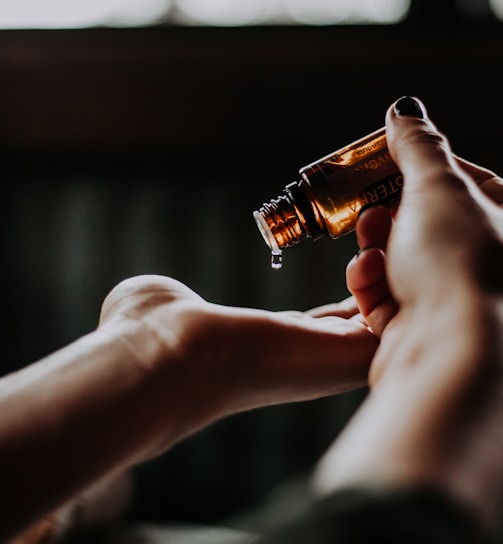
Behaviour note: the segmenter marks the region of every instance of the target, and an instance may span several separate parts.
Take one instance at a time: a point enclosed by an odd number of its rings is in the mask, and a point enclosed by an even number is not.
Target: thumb
[[[404,183],[401,201],[396,219],[397,229],[404,236],[411,236],[419,249],[427,239],[437,238],[439,232],[447,233],[446,228],[449,224],[447,216],[456,209],[454,201],[459,199],[460,194],[466,195],[467,187],[463,180],[464,175],[453,155],[448,141],[428,118],[424,105],[416,97],[402,97],[388,109],[386,117],[386,131],[389,151],[403,176]]]
[[[447,138],[439,132],[433,122],[428,118],[425,107],[417,98],[403,97],[388,109],[386,117],[386,132],[390,153],[402,174],[404,181],[402,196],[396,219],[397,231],[401,231],[403,236],[411,236],[420,249],[423,244],[432,249],[431,240],[436,239],[439,251],[458,239],[464,229],[469,229],[476,213],[473,198],[473,184],[452,152]],[[434,252],[427,250],[431,257]]]
[[[448,141],[437,129],[433,123],[428,117],[425,106],[419,99],[407,96],[401,98],[389,108],[386,117],[386,130],[388,145],[392,156],[399,169],[407,181],[407,185],[404,189],[405,198],[409,192],[426,191],[434,191],[444,186],[444,181],[456,182],[457,185],[464,185],[460,179],[463,175],[452,152]],[[446,179],[452,174],[451,180]]]
[[[451,285],[455,278],[466,278],[467,274],[471,276],[477,266],[487,261],[487,257],[494,249],[494,236],[487,227],[487,216],[478,198],[479,189],[460,164],[452,152],[448,141],[428,118],[423,104],[417,98],[403,97],[388,109],[386,120],[387,141],[390,153],[404,177],[403,191],[388,251],[391,284],[404,287],[407,282],[408,294],[419,295],[418,287],[438,287],[440,293],[445,287],[445,279],[449,276]],[[416,284],[402,280],[405,275],[416,279]],[[396,294],[405,296],[401,289]]]

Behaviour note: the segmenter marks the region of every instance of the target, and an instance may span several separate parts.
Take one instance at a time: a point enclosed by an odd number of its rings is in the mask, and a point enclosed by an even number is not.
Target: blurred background
[[[341,240],[307,241],[285,252],[283,269],[271,270],[269,253],[252,219],[252,212],[294,180],[300,167],[382,126],[386,108],[397,98],[408,93],[422,98],[440,129],[449,135],[455,152],[502,173],[503,79],[503,0],[86,0],[0,0],[0,152],[3,180],[3,308],[1,374],[18,369],[95,328],[102,299],[118,281],[133,274],[156,273],[174,276],[212,302],[277,310],[304,309],[346,297],[345,265],[357,248],[352,234]],[[150,521],[222,522],[273,499],[278,490],[302,477],[337,434],[365,396],[364,390],[334,398],[259,410],[219,422],[137,471],[138,491],[130,517]]]

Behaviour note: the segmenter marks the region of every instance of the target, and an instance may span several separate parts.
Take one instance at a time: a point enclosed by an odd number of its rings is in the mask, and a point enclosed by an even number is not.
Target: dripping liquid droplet
[[[276,250],[271,253],[271,268],[277,270],[281,268],[283,263],[282,254],[281,250]]]
[[[282,267],[282,251],[279,247],[277,242],[266,220],[260,211],[256,211],[252,214],[262,235],[267,244],[271,250],[271,265],[272,269],[277,270]]]

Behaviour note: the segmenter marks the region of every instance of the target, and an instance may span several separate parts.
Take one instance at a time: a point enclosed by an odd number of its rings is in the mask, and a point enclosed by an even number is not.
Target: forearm
[[[169,400],[171,391],[162,391],[154,367],[149,366],[150,357],[155,358],[156,341],[134,327],[126,334],[123,329],[109,327],[105,330],[98,330],[36,364],[3,379],[0,383],[0,507],[3,519],[0,530],[0,541],[54,509],[83,489],[113,470],[120,471],[147,457],[163,443],[167,446],[185,431],[184,422]],[[165,429],[160,437],[160,428]]]
[[[40,362],[0,381],[0,510],[8,522],[1,527],[0,539],[28,525],[113,470],[120,471],[164,451],[177,441],[220,418],[237,412],[262,406],[317,398],[362,385],[378,340],[360,321],[339,317],[329,309],[320,320],[301,314],[302,318],[245,308],[230,308],[208,303],[177,280],[158,276],[140,276],[120,282],[104,300],[98,330]]]
[[[25,529],[11,540],[7,544],[58,544],[64,541],[72,534],[77,534],[120,519],[128,508],[133,492],[133,481],[130,472],[113,473],[109,474],[66,502],[61,506]]]

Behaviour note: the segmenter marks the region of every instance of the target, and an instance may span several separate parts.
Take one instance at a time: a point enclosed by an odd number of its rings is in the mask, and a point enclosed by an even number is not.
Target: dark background
[[[489,18],[471,21],[455,12],[452,2],[416,2],[407,21],[394,26],[196,28],[161,26],[156,28],[0,31],[0,159],[2,164],[3,278],[2,374],[22,367],[96,327],[101,301],[117,281],[137,273],[159,273],[176,277],[213,302],[273,309],[303,309],[345,297],[344,268],[356,248],[352,234],[341,240],[308,241],[285,252],[283,270],[271,271],[268,251],[255,226],[251,212],[296,178],[298,168],[383,125],[387,105],[405,93],[422,97],[437,125],[450,137],[455,152],[502,173],[503,27]],[[220,521],[265,500],[277,485],[304,472],[323,452],[366,393],[361,391],[330,399],[258,410],[221,421],[138,471],[139,492],[131,516],[148,520]]]

